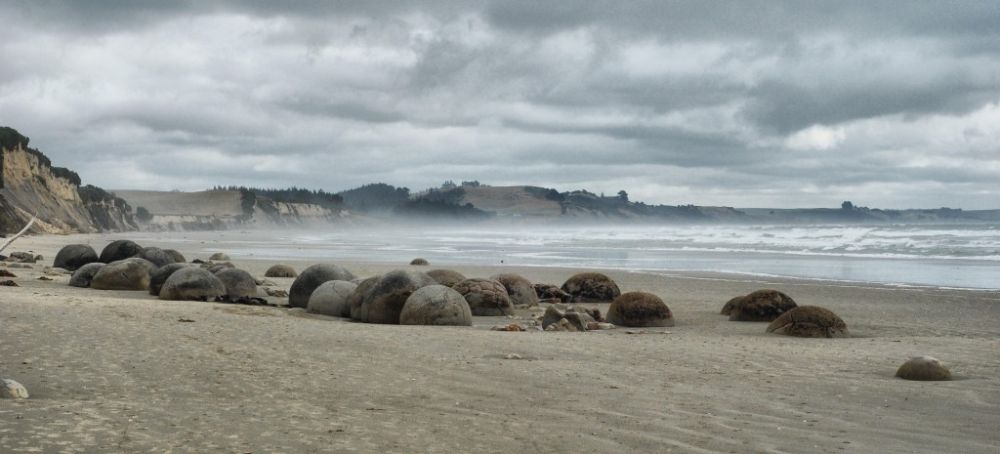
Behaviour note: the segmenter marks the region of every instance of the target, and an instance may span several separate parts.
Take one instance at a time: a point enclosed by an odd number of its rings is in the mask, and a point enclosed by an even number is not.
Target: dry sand
[[[68,287],[68,274],[37,280],[62,244],[88,241],[99,250],[112,236],[31,237],[18,240],[11,250],[35,250],[47,259],[30,270],[12,268],[20,287],[0,287],[0,376],[22,382],[33,396],[25,401],[0,400],[0,452],[599,452],[713,452],[998,453],[1000,432],[1000,293],[955,290],[911,289],[700,274],[669,276],[609,271],[625,291],[644,290],[659,294],[673,310],[678,326],[630,335],[623,329],[588,333],[496,332],[487,329],[510,319],[476,317],[474,328],[367,325],[280,308],[158,300],[142,292],[112,292]],[[717,312],[729,297],[768,287],[787,291],[801,304],[822,305],[841,315],[855,337],[845,339],[800,339],[764,334],[765,323],[731,323]],[[950,366],[957,379],[949,382],[910,382],[892,378],[896,367],[913,355],[934,355]],[[562,283],[574,270],[547,268],[454,267],[470,276],[486,276],[501,270],[518,272],[537,282]],[[407,265],[340,263],[361,276]],[[259,277],[271,262],[237,261]],[[211,244],[183,251],[189,258],[206,257]],[[286,289],[292,279],[271,279]]]

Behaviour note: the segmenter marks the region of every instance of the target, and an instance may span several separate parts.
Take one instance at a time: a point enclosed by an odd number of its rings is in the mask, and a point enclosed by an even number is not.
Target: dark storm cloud
[[[655,202],[742,205],[832,205],[847,197],[870,206],[952,205],[993,208],[1000,193],[994,177],[1000,170],[1000,6],[994,2],[610,1],[564,2],[509,1],[351,2],[305,1],[38,1],[0,4],[6,25],[0,32],[0,99],[4,123],[19,128],[58,163],[78,169],[86,181],[106,186],[197,189],[219,184],[298,185],[337,190],[377,180],[421,189],[449,179],[629,192],[635,198]]]

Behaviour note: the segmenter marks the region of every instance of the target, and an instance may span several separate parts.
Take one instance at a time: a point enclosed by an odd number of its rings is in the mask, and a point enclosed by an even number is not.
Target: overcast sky
[[[196,190],[219,184],[321,188],[335,191],[379,181],[421,190],[449,179],[613,192],[624,189],[635,199],[655,203],[761,207],[837,206],[843,200],[874,207],[925,207],[1000,208],[1000,1],[738,1],[543,1],[386,2],[270,1],[9,1],[0,4],[0,123],[18,129],[57,164],[78,170],[85,182],[105,187]]]

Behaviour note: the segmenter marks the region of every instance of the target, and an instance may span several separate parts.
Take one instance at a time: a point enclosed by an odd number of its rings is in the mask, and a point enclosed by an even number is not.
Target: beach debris
[[[265,272],[265,277],[284,278],[294,278],[298,276],[298,274],[294,268],[288,265],[280,264],[275,264],[268,268]]]
[[[74,271],[89,263],[100,262],[99,258],[96,252],[91,246],[84,244],[71,244],[65,246],[58,251],[53,263],[53,267],[61,268],[70,271]]]
[[[399,324],[401,311],[410,295],[417,290],[423,287],[437,283],[425,273],[411,270],[394,270],[383,275],[374,286],[365,295],[362,303],[366,308],[368,323],[392,324]]]
[[[513,273],[503,273],[489,277],[491,279],[501,283],[505,288],[513,305],[527,307],[539,305],[539,299],[531,282],[523,276]]]
[[[456,284],[468,278],[456,271],[445,269],[436,269],[427,272],[427,274],[439,284],[449,287],[452,287]]]
[[[580,306],[567,306],[559,304],[547,307],[544,313],[540,318],[541,324],[543,329],[548,330],[550,326],[557,324],[564,320],[575,328],[573,331],[588,331],[590,323],[596,323],[602,321],[601,315],[599,309],[591,309]],[[552,330],[563,330],[554,327]]]
[[[742,321],[771,322],[785,312],[797,306],[794,300],[787,295],[779,291],[771,289],[766,289],[753,292],[733,303],[729,315],[729,321]]]
[[[184,323],[191,323],[195,322],[195,320],[186,318],[180,318],[176,321]]]
[[[461,294],[451,288],[438,284],[434,284],[417,289],[407,299],[400,313],[399,322],[404,325],[435,325],[472,326],[472,313],[466,300]]]
[[[211,300],[218,303],[235,304],[239,305],[260,306],[272,306],[277,307],[278,305],[270,303],[266,299],[257,297],[245,296],[236,297],[229,295],[220,295]]]
[[[69,281],[70,286],[86,288],[90,286],[93,278],[97,273],[105,264],[98,262],[94,262],[82,266],[73,273]]]
[[[222,281],[226,288],[226,294],[231,297],[235,298],[246,297],[256,297],[258,293],[256,282],[252,275],[244,270],[233,268],[229,268],[214,273],[218,279]]]
[[[533,286],[537,297],[541,303],[551,303],[570,302],[572,299],[572,295],[564,291],[560,287],[550,284],[534,284]]]
[[[0,269],[0,277],[9,277],[16,278],[17,276],[13,273],[9,271],[4,269]]]
[[[37,221],[37,217],[33,215],[27,224],[17,233],[11,237],[6,240],[0,247],[0,252],[1,252],[11,245],[14,241],[26,233],[33,225]],[[4,260],[8,260],[5,257]]]
[[[415,266],[427,266],[430,264],[429,263],[426,259],[422,258],[415,258],[408,264]]]
[[[215,275],[204,269],[195,267],[184,267],[173,272],[163,284],[158,297],[162,300],[189,300],[214,301],[218,297],[225,295],[226,291],[225,285]]]
[[[511,323],[513,324],[495,326],[490,329],[493,331],[519,332],[527,331],[524,327],[516,323]]]
[[[306,308],[308,312],[340,317],[350,317],[350,311],[349,298],[358,285],[348,281],[336,280],[325,282],[315,289],[310,298]]]
[[[656,334],[664,334],[668,335],[673,333],[670,331],[652,331],[644,329],[631,329],[629,330],[624,330],[625,334],[635,335]]]
[[[99,257],[100,262],[109,264],[113,262],[137,256],[143,249],[140,245],[130,240],[117,240],[108,244],[102,251]]]
[[[320,285],[325,282],[333,280],[340,280],[349,281],[355,278],[353,274],[347,270],[337,265],[331,264],[316,264],[307,268],[300,273],[291,286],[289,292],[289,306],[296,307],[306,308],[310,297],[315,289]]]
[[[585,331],[585,329],[581,329],[573,323],[566,318],[562,318],[556,322],[544,327],[544,331],[551,331],[574,332]]]
[[[525,359],[522,355],[514,353],[509,353],[511,354],[507,354],[502,358],[509,360],[520,360]]]
[[[232,259],[226,254],[224,253],[218,252],[213,254],[209,257],[209,261],[228,261]]]
[[[29,394],[26,388],[18,382],[11,379],[0,379],[0,398],[13,399],[25,399],[29,398]]]
[[[570,278],[562,285],[561,289],[572,296],[572,302],[609,302],[621,295],[619,288],[615,282],[605,274],[594,272],[578,273]]]
[[[615,299],[609,307],[607,315],[608,321],[616,325],[631,327],[659,327],[674,326],[674,320],[671,312],[667,305],[656,295],[645,292],[627,292]]]
[[[61,268],[46,267],[43,268],[43,274],[51,276],[72,275],[72,272]]]
[[[158,296],[165,281],[175,272],[180,269],[187,267],[191,267],[192,265],[184,263],[173,263],[160,267],[151,274],[149,286],[149,294],[156,296]]]
[[[828,338],[848,336],[847,325],[841,318],[831,311],[817,306],[799,306],[786,311],[777,318],[766,328],[766,332],[771,333],[797,337]]]
[[[142,258],[129,258],[107,264],[99,269],[92,279],[90,287],[95,289],[108,290],[148,290],[151,274],[156,268],[154,264]]]
[[[505,287],[499,282],[491,279],[475,278],[470,278],[455,284],[452,288],[461,293],[468,303],[473,315],[478,316],[504,316],[513,314],[513,309],[510,298]]]
[[[899,367],[895,375],[896,377],[908,380],[923,381],[944,381],[951,380],[951,374],[949,369],[945,366],[936,358],[929,356],[918,356],[911,358]]]
[[[281,289],[275,289],[264,287],[264,290],[267,295],[271,297],[276,297],[283,298],[288,297],[288,291]]]
[[[3,280],[5,281],[0,281],[0,286],[20,287],[19,286],[15,281],[11,280]]]

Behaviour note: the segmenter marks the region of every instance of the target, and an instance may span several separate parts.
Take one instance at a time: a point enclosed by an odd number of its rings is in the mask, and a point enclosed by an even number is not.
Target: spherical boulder
[[[325,282],[315,289],[308,302],[307,307],[308,312],[340,317],[350,317],[350,297],[354,292],[358,285],[352,282],[339,280],[335,280]]]
[[[102,251],[99,258],[100,262],[109,264],[112,262],[117,261],[136,256],[144,249],[136,243],[130,240],[116,240],[107,245]]]
[[[378,282],[367,293],[362,304],[366,307],[367,323],[392,324],[399,324],[401,310],[409,296],[415,291],[423,287],[437,283],[425,273],[411,270],[395,270],[382,275]]]
[[[444,285],[436,284],[420,288],[411,294],[407,299],[400,314],[400,325],[437,325],[472,326],[472,314],[468,304],[463,296],[456,291]]]
[[[895,375],[896,377],[908,380],[923,381],[944,381],[951,380],[951,372],[946,366],[942,365],[938,359],[930,356],[919,356],[910,359],[900,366]]]
[[[91,246],[84,244],[70,244],[60,249],[54,260],[53,267],[65,269],[69,271],[74,271],[89,263],[99,262],[99,258],[96,252]]]
[[[823,338],[844,337],[848,335],[847,327],[843,320],[833,312],[819,306],[797,306],[785,312],[779,316],[767,327],[766,332],[790,336]]]
[[[192,265],[184,263],[172,263],[161,267],[154,271],[151,275],[149,287],[149,292],[151,295],[158,296],[165,281],[175,272],[179,269],[192,266]]]
[[[291,286],[289,292],[289,305],[292,307],[306,308],[313,291],[320,285],[325,282],[333,280],[339,280],[348,281],[353,280],[355,276],[345,269],[337,265],[331,264],[316,264],[307,268],[300,273]]]
[[[726,302],[720,312],[721,315],[730,315],[734,306],[738,304],[742,301],[745,296],[739,296],[732,298]]]
[[[165,280],[159,295],[160,300],[195,300],[208,301],[226,294],[225,284],[213,274],[207,270],[196,267],[185,267],[174,272]]]
[[[522,305],[533,306],[538,305],[539,300],[534,287],[532,283],[522,276],[514,273],[504,273],[491,276],[490,279],[500,282],[505,288],[513,305]]]
[[[413,258],[415,259],[411,260],[410,265],[417,266],[427,266],[430,264],[429,263],[426,259],[422,258]]]
[[[186,263],[187,261],[184,255],[178,251],[174,249],[164,249],[164,252],[172,258],[174,263]]]
[[[350,309],[350,319],[362,322],[367,322],[368,318],[367,311],[367,307],[363,304],[366,296],[378,283],[382,275],[377,275],[359,281],[356,288],[348,298],[347,303]]]
[[[95,289],[106,290],[147,290],[150,282],[151,274],[156,268],[154,264],[144,259],[134,257],[109,263],[99,269],[92,279],[90,287]]]
[[[97,273],[105,264],[98,262],[94,262],[82,266],[75,271],[71,277],[69,283],[70,286],[86,288],[90,286],[93,278]]]
[[[614,300],[608,308],[607,319],[612,324],[629,327],[661,327],[674,326],[674,320],[670,310],[661,298],[653,294],[644,292],[627,292]]]
[[[142,249],[138,255],[138,257],[148,260],[158,267],[161,267],[175,262],[174,258],[164,250],[156,247],[147,247]]]
[[[235,268],[227,268],[214,273],[217,278],[222,281],[226,289],[226,295],[233,298],[256,297],[258,292],[256,281],[247,271]]]
[[[16,381],[9,379],[0,379],[0,398],[9,399],[23,399],[30,398],[27,389],[22,385]]]
[[[570,294],[575,302],[609,302],[621,295],[621,291],[615,282],[607,276],[601,273],[591,272],[575,274],[562,285],[562,290]]]
[[[729,316],[729,320],[734,321],[745,321],[772,322],[779,316],[785,312],[797,306],[794,300],[786,294],[776,290],[765,289],[756,291],[747,295],[733,305]]]
[[[436,269],[427,272],[427,274],[439,284],[450,287],[466,279],[464,275],[455,271],[446,269]]]
[[[291,278],[295,278],[298,275],[294,268],[290,266],[281,264],[276,264],[267,269],[265,273],[265,277]]]
[[[210,261],[228,261],[232,259],[226,254],[224,253],[219,252],[221,253],[216,253],[212,254],[209,258]]]
[[[513,314],[513,307],[505,287],[501,283],[491,279],[475,278],[470,278],[455,284],[452,288],[464,296],[474,316],[500,316]]]

